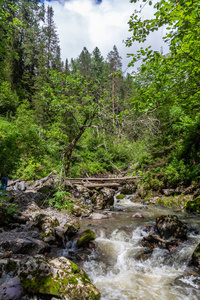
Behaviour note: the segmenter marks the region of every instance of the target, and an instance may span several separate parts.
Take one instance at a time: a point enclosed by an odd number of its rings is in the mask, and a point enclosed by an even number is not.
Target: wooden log
[[[72,181],[119,181],[130,180],[134,180],[140,178],[137,176],[133,176],[135,177],[124,177],[108,178],[88,178],[90,177],[82,178],[67,178],[67,180]]]
[[[92,184],[86,183],[88,184],[83,184],[83,186],[89,188],[104,187],[117,187],[121,185],[117,183],[104,183],[100,184],[96,183],[97,184]]]

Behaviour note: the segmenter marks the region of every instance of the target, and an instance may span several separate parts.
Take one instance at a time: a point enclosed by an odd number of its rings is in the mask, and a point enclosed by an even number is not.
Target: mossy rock
[[[68,224],[64,226],[67,227],[66,234],[67,237],[71,238],[72,237],[78,232],[79,228],[71,224]]]
[[[35,256],[27,259],[26,261],[21,264],[19,274],[22,286],[26,288],[29,293],[39,293],[43,294],[56,296],[61,297],[66,296],[70,299],[79,300],[79,299],[98,300],[100,299],[100,293],[91,282],[88,277],[85,271],[83,270],[74,263],[68,259],[64,257],[54,258],[56,259],[50,259],[39,256]]]
[[[82,236],[78,239],[77,244],[77,245],[79,248],[87,245],[90,241],[95,239],[95,234],[91,229],[87,229],[80,235]]]
[[[193,213],[197,213],[200,214],[200,196],[199,196],[192,201],[190,201],[186,202],[185,207],[186,210]]]
[[[200,242],[195,249],[192,255],[192,261],[195,266],[199,267],[200,265]]]
[[[124,194],[120,194],[116,196],[116,199],[120,200],[125,198],[125,195]]]

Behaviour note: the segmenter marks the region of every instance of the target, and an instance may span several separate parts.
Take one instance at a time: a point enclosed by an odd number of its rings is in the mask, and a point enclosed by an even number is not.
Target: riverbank
[[[119,231],[130,240],[130,235],[137,231],[138,226],[144,223],[150,228],[155,227],[155,218],[164,214],[178,214],[183,220],[188,215],[184,208],[186,201],[192,203],[193,199],[198,199],[198,189],[184,189],[179,196],[173,194],[178,191],[172,190],[168,191],[164,190],[158,193],[154,191],[146,192],[139,176],[137,177],[112,178],[108,180],[112,186],[106,186],[102,183],[91,184],[89,178],[73,183],[68,179],[65,183],[65,191],[59,191],[56,187],[57,176],[51,174],[44,179],[34,182],[27,182],[18,180],[9,182],[8,190],[5,194],[1,191],[1,211],[0,254],[1,287],[0,292],[5,298],[8,292],[12,289],[12,295],[9,299],[35,299],[39,300],[48,299],[77,299],[72,295],[78,294],[79,299],[99,299],[100,291],[95,286],[96,279],[92,273],[98,271],[88,269],[88,257],[95,257],[95,263],[102,260],[103,251],[99,245],[99,239],[109,239]],[[169,251],[170,247],[180,249],[180,243],[176,240],[171,244],[164,240],[164,249]],[[187,262],[191,261],[191,255],[198,243],[198,228],[196,228],[195,242],[190,251],[190,258],[187,258]],[[153,253],[150,246],[147,250],[148,255],[135,253],[134,257],[139,255],[141,260]],[[176,212],[157,204],[170,204],[175,203]],[[58,276],[52,271],[56,267],[57,273],[64,272],[64,276],[57,281],[51,282]],[[154,240],[154,247],[159,242],[162,237],[157,236]],[[113,181],[120,182],[120,186],[113,186]],[[55,291],[50,288],[52,284],[58,287]],[[37,281],[37,275],[41,279],[42,285]],[[28,276],[33,284],[24,279]],[[176,197],[182,201],[172,201]],[[160,213],[155,214],[153,207]],[[143,237],[143,228],[139,235]],[[195,217],[197,222],[198,215],[190,215]],[[110,250],[113,256],[112,251],[116,252],[115,248]],[[23,270],[25,265],[28,271]],[[35,270],[40,270],[38,274]],[[46,275],[41,278],[41,274]]]

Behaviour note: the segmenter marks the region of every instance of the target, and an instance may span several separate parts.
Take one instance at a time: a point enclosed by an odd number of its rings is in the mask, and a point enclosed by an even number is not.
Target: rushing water
[[[200,218],[196,216],[178,212],[158,206],[152,205],[145,206],[131,202],[128,197],[115,204],[115,208],[126,208],[127,211],[120,211],[113,215],[109,219],[97,220],[93,220],[85,219],[81,221],[81,226],[93,229],[98,237],[95,239],[96,249],[82,267],[83,267],[91,280],[101,293],[101,300],[124,300],[135,299],[152,300],[156,299],[169,300],[187,299],[191,300],[200,299],[200,274],[195,274],[195,270],[188,266],[197,243],[200,239],[200,235],[191,233],[190,232],[188,241],[180,244],[174,251],[169,251],[165,249],[155,248],[151,256],[146,260],[138,260],[136,256],[143,248],[140,244],[141,239],[149,234],[145,230],[144,225],[155,225],[155,218],[163,214],[175,214],[191,228],[196,229],[200,231]],[[136,212],[140,212],[144,215],[145,219],[134,219],[130,217]]]

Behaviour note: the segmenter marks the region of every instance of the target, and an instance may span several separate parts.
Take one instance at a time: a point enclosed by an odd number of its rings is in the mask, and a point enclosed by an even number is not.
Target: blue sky
[[[45,6],[50,5],[53,7],[54,13],[54,19],[59,37],[61,49],[61,55],[63,62],[67,58],[70,63],[71,58],[77,58],[85,46],[91,54],[96,46],[100,49],[102,55],[105,59],[108,53],[112,50],[114,45],[117,46],[119,53],[122,58],[123,69],[124,71],[131,59],[127,57],[127,53],[134,53],[142,46],[147,47],[145,46],[153,45],[154,49],[159,50],[163,45],[162,40],[163,32],[155,32],[144,45],[136,44],[131,48],[125,47],[124,41],[130,36],[128,22],[135,9],[139,9],[140,3],[130,3],[130,0],[50,0],[42,0],[45,4]],[[145,18],[153,15],[152,7],[146,6],[143,12]],[[131,72],[130,68],[128,71]]]

